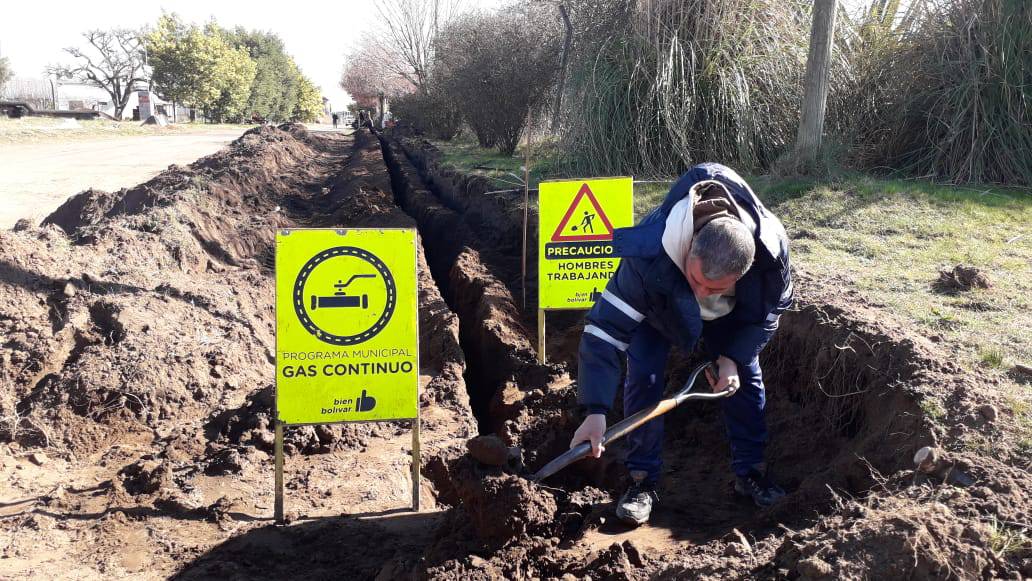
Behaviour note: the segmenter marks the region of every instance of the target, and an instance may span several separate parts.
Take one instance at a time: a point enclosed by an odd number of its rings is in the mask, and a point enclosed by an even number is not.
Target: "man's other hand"
[[[606,448],[601,443],[606,430],[606,416],[603,414],[590,414],[582,423],[575,432],[570,444],[570,448],[573,448],[582,442],[589,441],[592,448],[592,457],[599,458]]]
[[[716,361],[720,376],[715,379],[709,367],[706,368],[706,376],[714,393],[718,393],[727,390],[733,393],[741,386],[736,363],[732,360],[724,356],[720,356]]]

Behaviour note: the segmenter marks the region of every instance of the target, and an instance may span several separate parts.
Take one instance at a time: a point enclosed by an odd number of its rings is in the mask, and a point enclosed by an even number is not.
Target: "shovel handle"
[[[696,368],[691,374],[684,387],[673,396],[629,416],[607,429],[602,439],[603,444],[615,441],[655,418],[667,413],[689,399],[701,399],[705,400],[720,399],[730,395],[734,392],[730,390],[714,393],[691,392],[697,378],[708,366],[713,371],[716,367],[711,363],[706,363]],[[589,442],[582,442],[561,455],[543,467],[533,476],[533,480],[537,481],[552,475],[572,463],[588,456],[591,452],[591,446]]]

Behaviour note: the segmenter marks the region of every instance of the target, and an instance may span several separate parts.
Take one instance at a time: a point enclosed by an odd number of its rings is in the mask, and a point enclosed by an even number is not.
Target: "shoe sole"
[[[618,508],[616,511],[616,515],[619,520],[625,524],[636,527],[644,524],[648,521],[649,517],[645,517],[643,520],[639,520]]]

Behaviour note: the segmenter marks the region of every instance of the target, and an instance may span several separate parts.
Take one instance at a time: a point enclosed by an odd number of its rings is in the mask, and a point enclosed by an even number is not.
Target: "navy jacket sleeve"
[[[618,388],[622,371],[621,354],[627,350],[633,331],[644,321],[647,302],[640,261],[633,259],[624,259],[587,316],[583,335],[579,346],[578,401],[589,413],[607,413],[611,407]]]
[[[779,273],[771,273],[781,279],[778,284],[764,290],[771,295],[766,302],[765,314],[761,320],[745,321],[736,320],[734,314],[708,323],[704,327],[703,336],[709,352],[714,358],[723,355],[731,359],[739,366],[748,365],[763,349],[778,328],[778,321],[781,313],[792,305],[793,297],[792,285],[788,266],[783,266]]]

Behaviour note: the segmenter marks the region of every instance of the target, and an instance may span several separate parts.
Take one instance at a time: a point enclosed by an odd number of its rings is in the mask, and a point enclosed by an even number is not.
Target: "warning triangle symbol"
[[[607,241],[613,238],[613,226],[587,183],[584,183],[570,205],[551,238],[552,242]]]

